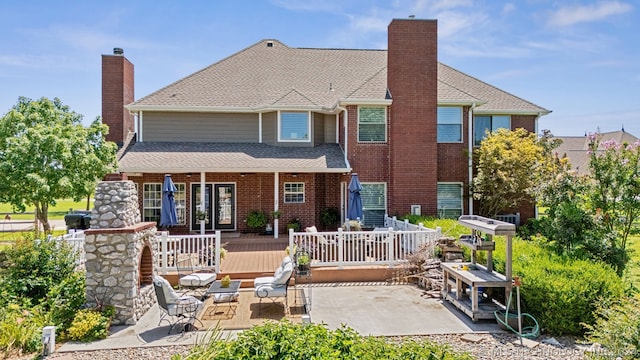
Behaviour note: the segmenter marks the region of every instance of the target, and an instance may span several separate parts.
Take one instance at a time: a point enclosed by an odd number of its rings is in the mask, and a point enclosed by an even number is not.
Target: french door
[[[235,184],[205,184],[204,191],[205,212],[207,213],[207,220],[205,223],[205,230],[235,230]],[[200,230],[200,223],[195,215],[201,204],[201,184],[192,184],[191,198],[192,210],[191,223],[192,229],[196,231]]]

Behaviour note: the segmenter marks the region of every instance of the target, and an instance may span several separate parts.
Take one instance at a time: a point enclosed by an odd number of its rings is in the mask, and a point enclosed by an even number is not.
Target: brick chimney
[[[409,214],[411,205],[421,205],[423,214],[437,214],[437,86],[438,82],[437,75],[438,64],[437,51],[437,20],[393,19],[388,28],[388,60],[387,82],[392,99],[390,121],[390,188],[393,193],[389,207],[389,213]]]
[[[134,117],[123,106],[134,101],[134,65],[125,58],[121,48],[114,48],[113,55],[102,55],[102,121],[109,126],[109,134],[105,137],[109,141],[113,141],[121,147],[129,132],[134,132]]]

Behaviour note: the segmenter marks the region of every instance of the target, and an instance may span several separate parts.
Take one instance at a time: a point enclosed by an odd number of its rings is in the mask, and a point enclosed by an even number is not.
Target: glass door
[[[235,230],[235,184],[214,184],[214,215],[215,229],[226,230]]]
[[[201,184],[192,184],[192,189],[191,196],[192,194],[191,205],[191,222],[192,230],[200,231],[200,224],[201,224],[196,215],[201,208],[200,206],[201,204]],[[213,230],[213,222],[211,218],[212,211],[211,207],[212,203],[211,199],[212,195],[212,184],[205,184],[205,211],[207,215],[207,220],[205,223],[205,230]]]

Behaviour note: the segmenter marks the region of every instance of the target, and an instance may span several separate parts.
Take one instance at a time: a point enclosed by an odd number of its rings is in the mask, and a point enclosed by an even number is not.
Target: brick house
[[[200,224],[194,216],[203,202],[211,220],[205,226],[206,230],[247,231],[246,218],[250,210],[280,211],[279,232],[286,231],[286,223],[297,217],[304,226],[316,225],[322,229],[321,215],[327,208],[336,208],[345,219],[348,195],[347,187],[352,173],[357,173],[363,185],[364,224],[371,227],[380,225],[384,214],[397,215],[419,212],[426,215],[455,217],[473,212],[473,202],[469,200],[468,187],[472,167],[468,155],[488,130],[504,127],[537,131],[537,119],[550,111],[437,62],[437,20],[395,19],[388,26],[388,50],[291,48],[276,40],[263,40],[136,101],[133,94],[133,65],[124,57],[121,49],[115,49],[113,55],[103,55],[103,120],[111,129],[108,139],[122,145],[118,155],[118,173],[137,183],[143,221],[157,220],[160,214],[161,184],[165,174],[171,174],[178,189],[176,196],[180,224],[175,231],[200,231]],[[534,208],[521,208],[522,218],[533,216]]]

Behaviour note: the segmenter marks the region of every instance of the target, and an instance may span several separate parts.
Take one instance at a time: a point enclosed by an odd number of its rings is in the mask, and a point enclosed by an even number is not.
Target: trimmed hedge
[[[623,282],[612,267],[603,263],[572,259],[557,255],[532,241],[525,241],[515,237],[513,241],[513,275],[522,277],[521,295],[523,308],[537,319],[543,331],[557,335],[583,335],[586,329],[583,324],[594,324],[595,320],[594,312],[600,303],[618,300],[623,296],[624,290]],[[505,249],[505,240],[497,237],[494,255],[494,266],[496,271],[504,273]]]

